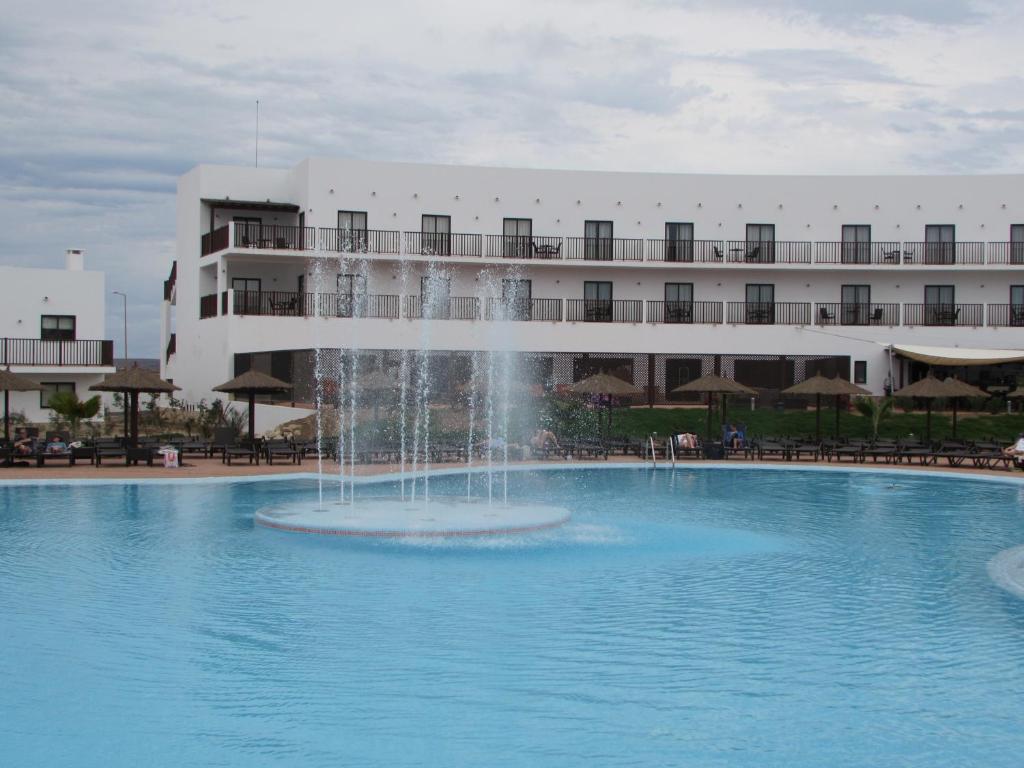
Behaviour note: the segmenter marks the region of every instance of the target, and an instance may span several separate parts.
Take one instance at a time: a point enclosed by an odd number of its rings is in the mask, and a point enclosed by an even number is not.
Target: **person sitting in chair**
[[[33,442],[23,427],[16,430],[13,446],[14,454],[20,456],[28,456],[33,454]]]
[[[1020,461],[1024,455],[1024,432],[1019,433],[1017,441],[1013,445],[1003,449],[1003,454],[1014,458],[1015,463]]]
[[[725,434],[725,442],[726,446],[735,449],[739,449],[743,447],[743,435],[733,424],[729,424],[726,429]]]
[[[530,440],[531,447],[538,450],[542,450],[552,448],[556,450],[560,450],[557,438],[553,432],[545,428],[539,428]]]
[[[46,445],[46,453],[51,454],[62,454],[68,452],[68,446],[60,436],[55,434]]]

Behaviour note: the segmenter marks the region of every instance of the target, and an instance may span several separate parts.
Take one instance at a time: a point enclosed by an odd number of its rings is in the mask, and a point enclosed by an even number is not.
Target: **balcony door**
[[[949,285],[925,285],[925,304],[924,309],[925,323],[929,325],[954,325],[958,316],[955,304],[955,286]]]
[[[503,224],[503,256],[509,258],[529,258],[532,254],[532,219],[518,218],[505,218]]]
[[[1011,225],[1010,232],[1010,263],[1019,264],[1024,263],[1024,224]]]
[[[358,317],[365,314],[366,294],[366,279],[365,275],[349,274],[345,274],[337,276],[337,317]]]
[[[746,248],[744,254],[744,261],[760,263],[773,263],[775,259],[775,226],[771,224],[746,224]]]
[[[871,225],[843,225],[842,230],[842,250],[841,259],[842,263],[867,264],[871,262],[870,252],[871,248]]]
[[[693,283],[666,283],[664,287],[664,323],[693,323]]]
[[[262,238],[262,221],[260,217],[235,216],[232,220],[235,226],[235,244],[242,247],[256,248],[260,246]]]
[[[502,279],[502,303],[505,318],[512,320],[529,320],[531,316],[532,290],[532,281],[528,279]]]
[[[442,215],[423,215],[421,222],[421,252],[426,255],[449,255],[451,251],[451,231],[450,216]]]
[[[955,264],[955,225],[927,225],[925,233],[925,253],[924,264]]]
[[[746,324],[773,324],[775,311],[774,302],[774,284],[747,284],[745,297],[746,307]]]
[[[692,223],[681,223],[667,222],[665,226],[665,261],[674,262],[690,262],[694,260],[693,250],[694,228]]]
[[[1009,324],[1015,326],[1024,326],[1024,285],[1010,285],[1010,292]]]
[[[450,317],[451,294],[451,283],[448,277],[437,275],[429,275],[421,278],[421,291],[420,295],[421,307],[421,316],[426,319],[446,319]]]
[[[338,250],[342,252],[365,252],[367,248],[367,213],[358,211],[338,211]]]
[[[613,283],[609,281],[584,281],[584,321],[605,322],[611,322],[613,314]]]
[[[611,260],[613,256],[613,222],[588,220],[585,224],[585,260]]]
[[[870,285],[842,285],[841,290],[841,323],[847,325],[864,325],[869,324],[871,313],[871,306]]]

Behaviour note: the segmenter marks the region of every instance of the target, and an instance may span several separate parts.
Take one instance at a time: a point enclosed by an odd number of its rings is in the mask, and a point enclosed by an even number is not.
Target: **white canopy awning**
[[[933,365],[958,366],[987,365],[1024,361],[1024,350],[992,349],[952,347],[941,347],[899,344],[885,344],[884,346],[892,348],[895,353],[908,358]]]

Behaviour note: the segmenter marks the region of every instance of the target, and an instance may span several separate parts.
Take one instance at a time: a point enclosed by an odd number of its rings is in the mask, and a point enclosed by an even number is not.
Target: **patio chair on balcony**
[[[1024,305],[1010,305],[1010,326],[1020,326],[1024,325]]]
[[[721,249],[717,246],[713,246],[713,250],[714,260],[718,262],[724,261],[724,255]]]
[[[756,262],[760,261],[761,251],[761,247],[762,246],[758,245],[748,252],[744,253],[744,260],[747,262]]]
[[[884,307],[877,307],[872,310],[869,320],[871,324],[879,324],[883,321]]]
[[[830,312],[827,307],[819,307],[819,314],[820,324],[832,324],[835,320],[835,316],[834,312]]]
[[[297,313],[298,301],[297,297],[293,297],[289,299],[281,301],[271,301],[270,306],[274,315],[294,315]]]

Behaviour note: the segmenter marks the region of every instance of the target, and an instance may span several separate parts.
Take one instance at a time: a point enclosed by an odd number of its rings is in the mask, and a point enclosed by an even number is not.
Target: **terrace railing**
[[[989,242],[987,245],[987,263],[994,264],[1024,265],[1024,242]]]
[[[229,225],[225,225],[201,236],[201,255],[204,256],[225,249],[229,246],[230,238],[230,229]]]
[[[0,341],[0,365],[55,366],[113,366],[113,342],[109,340],[78,340],[56,341],[26,338],[16,338],[2,337]]]
[[[804,241],[727,241],[727,261],[734,263],[761,264],[784,263],[795,263],[808,264],[812,262],[813,243]]]
[[[486,319],[504,321],[538,321],[561,322],[563,318],[563,299],[535,298],[509,301],[497,298],[491,298],[487,300],[486,311]]]
[[[643,300],[567,299],[566,304],[566,319],[570,322],[640,323],[643,321]]]
[[[319,233],[320,245],[321,249],[330,252],[353,253],[399,254],[402,237],[400,231],[380,230],[358,230],[334,228],[320,228]]]
[[[558,259],[563,258],[563,243],[561,237],[524,235],[487,235],[487,256],[493,258],[550,259]]]
[[[643,239],[604,238],[598,237],[567,237],[566,242],[566,258],[573,260],[600,261],[643,261]]]
[[[424,302],[420,296],[405,296],[405,317],[409,319],[430,319],[475,320],[480,319],[480,300],[476,297],[451,297],[444,299],[437,299]]]
[[[723,241],[715,240],[680,240],[648,239],[646,245],[646,260],[653,262],[712,263],[722,263],[725,259],[725,246]]]
[[[217,293],[202,295],[199,302],[199,318],[203,319],[217,316]]]
[[[981,264],[985,263],[985,243],[978,242],[903,242],[903,264],[942,265]]]
[[[818,302],[814,317],[814,323],[818,325],[875,325],[894,326],[899,325],[900,307],[899,303],[848,303]]]
[[[315,230],[311,227],[303,227],[288,225],[279,225],[243,222],[234,222],[232,226],[233,230],[233,245],[237,248],[253,248],[283,250],[313,250],[316,246]]]
[[[915,304],[907,303],[904,307],[903,324],[909,326],[983,326],[984,312],[984,304],[943,304],[933,303]]]
[[[902,261],[902,251],[900,242],[815,242],[815,262],[827,264],[854,264],[900,265]]]
[[[405,232],[406,248],[407,253],[434,256],[448,256],[481,257],[483,253],[483,237],[478,234],[416,232]]]
[[[764,325],[811,325],[811,302],[727,302],[727,322],[731,324]]]
[[[670,301],[646,301],[646,322],[651,323],[680,324],[721,324],[723,320],[723,301],[692,301],[688,302]]]
[[[987,311],[986,325],[993,327],[1024,327],[1024,304],[988,304]]]

